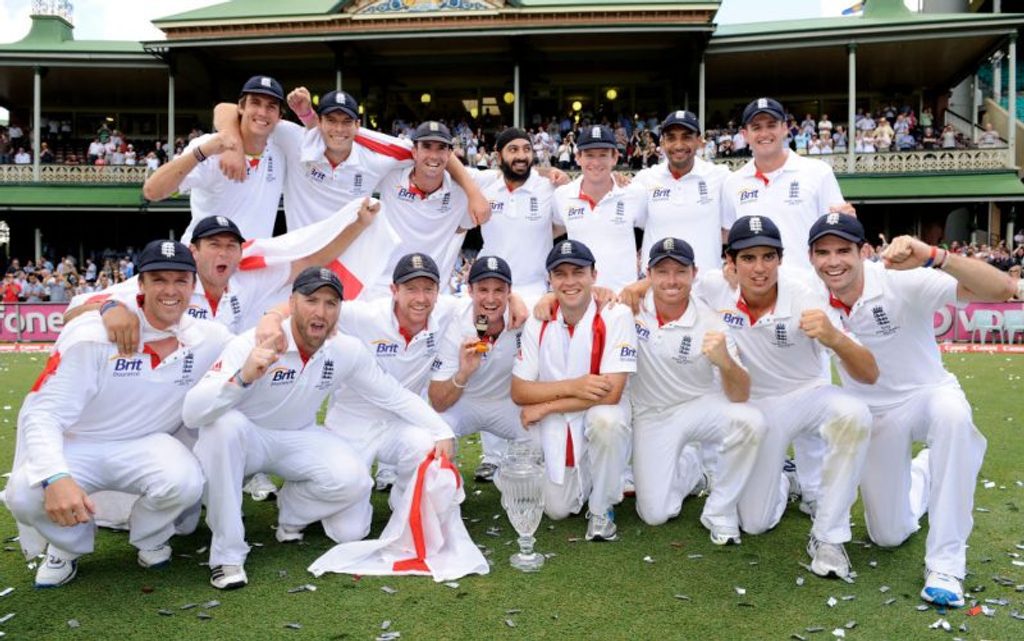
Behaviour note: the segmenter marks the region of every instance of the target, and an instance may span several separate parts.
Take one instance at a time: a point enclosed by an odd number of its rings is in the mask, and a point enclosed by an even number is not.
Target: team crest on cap
[[[752,216],[749,221],[749,227],[752,233],[763,233],[763,228],[761,218],[757,216]]]
[[[166,257],[170,258],[175,256],[175,247],[174,242],[169,241],[161,244],[161,254]]]
[[[429,124],[429,128],[430,130],[435,132],[439,131],[439,123],[435,122],[430,122]]]
[[[675,250],[674,238],[667,238],[662,242],[662,247],[663,251],[671,252]]]
[[[498,270],[498,265],[496,257],[489,257],[487,260],[487,268],[490,270]]]
[[[411,263],[414,269],[423,269],[423,259],[421,255],[417,254],[411,257]]]
[[[572,253],[572,242],[566,241],[561,244],[560,253],[563,255],[568,255]]]
[[[217,223],[221,226],[225,227],[229,226],[229,222],[228,219],[222,216],[217,216],[216,219]]]
[[[600,126],[595,126],[592,128],[591,137],[594,138],[600,138],[601,136],[601,130]]]
[[[675,112],[675,117],[679,119],[684,119],[686,116],[686,112],[682,110],[679,110]]]
[[[268,88],[272,86],[272,79],[268,77],[261,77],[260,82],[261,85]]]
[[[336,93],[335,98],[336,103],[341,104],[345,104],[346,102],[346,98],[344,94],[340,93]]]
[[[320,268],[320,278],[323,280],[332,280],[333,272],[325,268]]]
[[[826,223],[830,225],[837,225],[839,222],[840,213],[828,213],[826,220]]]
[[[757,102],[757,107],[760,109],[767,108],[768,106],[768,102],[767,98],[759,98]]]

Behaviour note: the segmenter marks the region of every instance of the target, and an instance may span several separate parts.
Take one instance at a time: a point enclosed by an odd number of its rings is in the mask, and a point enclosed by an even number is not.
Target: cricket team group
[[[687,496],[707,495],[700,519],[715,545],[735,544],[775,528],[791,500],[811,518],[806,548],[814,574],[848,577],[851,508],[860,490],[870,540],[881,546],[900,546],[929,518],[921,598],[950,608],[964,604],[965,549],[972,527],[973,494],[986,445],[956,378],[943,368],[933,330],[933,311],[951,303],[1008,299],[1013,285],[1001,271],[906,236],[893,239],[879,263],[864,259],[865,232],[827,164],[786,149],[786,111],[775,99],[755,98],[741,116],[753,158],[734,173],[696,157],[702,138],[699,120],[691,111],[671,111],[659,129],[663,162],[628,179],[615,172],[618,156],[614,134],[605,126],[584,127],[578,141],[579,178],[536,168],[528,133],[511,127],[496,135],[501,170],[467,170],[452,155],[452,134],[441,122],[423,122],[406,141],[361,128],[357,99],[333,90],[314,103],[304,87],[287,94],[275,79],[257,75],[244,84],[238,102],[216,105],[215,128],[149,177],[143,192],[152,201],[188,192],[193,217],[181,241],[155,240],[144,247],[131,281],[73,302],[62,334],[19,414],[16,456],[5,494],[27,556],[42,555],[34,585],[55,588],[75,578],[80,557],[92,552],[97,524],[125,526],[143,568],[170,563],[172,535],[194,531],[205,504],[212,586],[225,590],[247,585],[243,496],[276,493],[279,543],[297,542],[315,521],[334,542],[358,541],[370,533],[375,464],[378,485],[402,493],[426,457],[453,458],[458,437],[482,431],[485,458],[475,475],[489,481],[508,441],[531,441],[544,453],[544,511],[552,520],[585,514],[587,541],[616,540],[615,507],[632,491],[640,519],[656,527],[678,516]],[[478,225],[484,241],[460,298],[447,293],[465,231]],[[282,194],[288,232],[273,236]],[[302,124],[282,120],[287,105]],[[325,424],[315,415],[327,399]],[[928,446],[911,457],[915,440]]]

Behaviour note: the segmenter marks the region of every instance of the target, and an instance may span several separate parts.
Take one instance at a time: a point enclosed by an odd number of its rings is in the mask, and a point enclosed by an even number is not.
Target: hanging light
[[[430,103],[432,98],[430,94],[428,93],[423,93],[420,98],[422,104],[428,104]]]
[[[514,93],[510,91],[503,94],[503,98],[504,102],[509,105],[514,104],[516,97]]]
[[[577,112],[581,111],[582,107],[582,104],[578,99],[571,104],[573,111]]]
[[[606,93],[606,96],[608,100],[612,101],[616,100],[618,96],[618,91],[614,88],[609,88]]]

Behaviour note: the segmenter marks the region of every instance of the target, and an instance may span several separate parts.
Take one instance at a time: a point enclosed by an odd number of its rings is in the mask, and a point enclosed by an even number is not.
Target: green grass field
[[[248,541],[266,544],[253,550],[246,567],[251,583],[245,590],[222,593],[209,586],[204,554],[195,553],[210,542],[207,529],[173,541],[176,556],[170,568],[146,571],[137,566],[125,533],[99,532],[96,553],[81,559],[78,579],[59,590],[37,591],[16,542],[7,542],[0,556],[0,590],[11,585],[15,590],[0,600],[0,615],[15,614],[0,627],[10,639],[373,639],[382,633],[385,620],[404,639],[789,639],[795,632],[809,639],[832,640],[834,629],[855,622],[844,638],[875,641],[941,638],[1024,640],[1024,621],[1011,618],[1010,611],[1024,611],[1024,593],[992,581],[998,575],[1024,585],[1024,568],[1011,564],[1024,541],[1024,521],[1017,507],[1024,504],[1024,442],[1021,438],[1024,356],[976,354],[947,356],[946,363],[958,375],[975,409],[975,420],[990,443],[981,478],[996,482],[994,488],[977,488],[975,527],[968,556],[971,573],[966,583],[979,599],[1007,599],[992,617],[918,610],[925,530],[897,550],[868,546],[860,506],[854,508],[854,543],[847,547],[858,577],[855,584],[817,578],[801,568],[809,520],[792,506],[777,529],[764,535],[745,537],[741,547],[715,548],[698,522],[702,500],[688,500],[679,519],[657,528],[642,525],[629,498],[617,509],[621,541],[599,545],[569,541],[583,535],[585,522],[581,516],[557,523],[544,520],[538,533],[538,550],[553,554],[540,574],[524,575],[507,566],[514,533],[502,513],[495,487],[469,482],[463,512],[475,541],[488,546],[493,564],[490,576],[463,578],[455,588],[420,577],[361,578],[336,574],[314,580],[304,568],[332,544],[313,526],[302,545],[282,546],[273,539],[274,505],[246,503]],[[0,354],[0,457],[9,462],[13,455],[16,415],[22,399],[43,364],[45,356]],[[462,449],[462,470],[471,475],[479,448],[474,439]],[[385,496],[375,493],[374,537],[387,518]],[[13,537],[17,530],[5,509],[0,516],[0,537]],[[953,633],[929,629],[942,615],[952,625]],[[289,593],[288,589],[310,582],[317,591]],[[494,524],[502,528],[498,538],[484,534]],[[839,602],[832,609],[826,604],[831,595]],[[956,631],[965,622],[970,632]]]

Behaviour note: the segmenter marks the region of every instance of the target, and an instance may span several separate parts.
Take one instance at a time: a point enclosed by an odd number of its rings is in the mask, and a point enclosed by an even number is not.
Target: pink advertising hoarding
[[[947,306],[935,313],[934,318],[935,335],[938,341],[971,341],[976,325],[981,318],[991,317],[996,325],[1000,328],[999,332],[989,332],[986,340],[989,342],[1002,341],[1002,332],[1005,328],[1004,313],[1009,310],[1024,311],[1024,302],[1009,302],[1007,303],[970,303],[962,307]],[[1018,340],[1024,340],[1022,336],[1018,334]]]
[[[63,303],[43,303],[39,304],[27,303],[5,303],[0,305],[0,342],[51,342],[55,341],[63,325],[63,317],[67,304]]]

